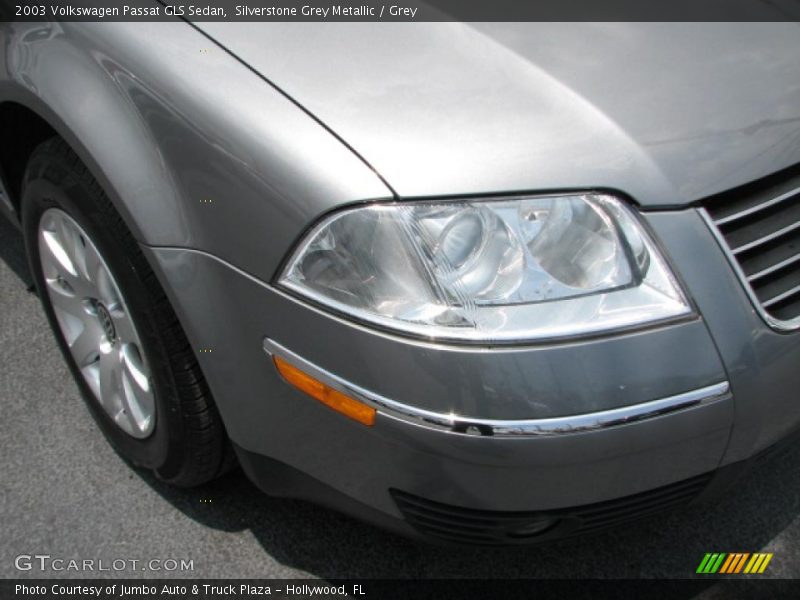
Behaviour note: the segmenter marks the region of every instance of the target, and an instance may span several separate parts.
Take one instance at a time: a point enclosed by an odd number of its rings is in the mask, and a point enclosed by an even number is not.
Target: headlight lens
[[[596,332],[666,319],[690,313],[689,304],[650,237],[624,204],[608,194],[586,194],[460,202],[420,202],[370,205],[334,213],[315,227],[298,247],[279,280],[280,285],[331,308],[376,325],[430,338],[483,342],[531,340]]]

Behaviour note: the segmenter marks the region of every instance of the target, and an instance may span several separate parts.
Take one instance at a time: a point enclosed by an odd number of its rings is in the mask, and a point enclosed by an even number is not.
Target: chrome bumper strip
[[[603,411],[551,418],[516,420],[494,420],[428,411],[394,401],[355,385],[321,368],[301,357],[269,338],[265,338],[263,343],[264,349],[269,355],[279,357],[332,388],[372,406],[382,415],[429,428],[465,435],[502,437],[547,436],[595,431],[637,422],[719,401],[729,396],[730,387],[727,381],[664,398]]]

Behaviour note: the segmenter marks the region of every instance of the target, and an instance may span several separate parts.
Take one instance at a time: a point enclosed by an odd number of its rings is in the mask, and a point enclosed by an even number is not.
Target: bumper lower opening
[[[422,498],[396,489],[390,490],[393,498],[407,522],[424,535],[456,543],[491,545],[512,545],[593,532],[631,520],[645,517],[687,505],[701,493],[712,477],[713,473],[708,473],[656,489],[618,499],[576,507],[546,511],[517,512],[481,510],[454,506]]]

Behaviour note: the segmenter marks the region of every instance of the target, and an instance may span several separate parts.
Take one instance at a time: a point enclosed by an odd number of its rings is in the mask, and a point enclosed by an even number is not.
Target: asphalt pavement
[[[20,234],[0,217],[0,577],[78,577],[92,574],[70,571],[17,570],[15,563],[20,555],[47,554],[54,558],[128,561],[124,569],[94,575],[124,577],[172,577],[467,578],[691,578],[706,551],[774,552],[774,556],[764,576],[800,578],[800,451],[795,450],[762,467],[715,507],[689,509],[639,522],[595,536],[518,549],[444,548],[408,541],[305,502],[271,498],[259,492],[239,471],[193,491],[174,489],[127,465],[110,447],[92,421],[64,365],[37,299],[30,290]],[[191,560],[194,570],[181,572],[142,571],[142,563],[153,560]]]

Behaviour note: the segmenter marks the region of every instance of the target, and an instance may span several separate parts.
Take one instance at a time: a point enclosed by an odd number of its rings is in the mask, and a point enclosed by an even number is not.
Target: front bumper
[[[531,515],[554,514],[562,527],[544,527],[548,535],[581,530],[575,510],[602,510],[622,498],[628,506],[664,507],[701,491],[719,467],[744,460],[779,439],[800,421],[800,404],[792,390],[800,384],[800,336],[775,334],[760,320],[696,210],[648,214],[648,219],[667,249],[702,315],[679,323],[600,338],[523,347],[485,348],[442,346],[374,332],[315,310],[201,251],[147,248],[194,346],[214,351],[197,355],[246,470],[269,492],[324,500],[327,493],[360,507],[350,511],[406,530],[410,502],[427,522],[453,518],[442,506],[489,515],[522,513],[530,517],[521,527],[531,527]],[[285,384],[262,349],[265,339],[358,389],[429,415],[465,415],[471,424],[505,424],[506,429],[456,428],[383,410],[372,428],[351,421]],[[654,401],[671,400],[701,390],[712,390],[704,400],[661,413],[645,410]],[[582,423],[597,421],[597,414],[616,417],[631,413],[646,416],[626,421],[608,417],[600,427],[562,427],[582,415]],[[307,481],[302,485],[281,485],[274,465],[281,465]],[[514,432],[507,423],[528,423],[527,433]],[[731,394],[718,387],[729,382]]]

